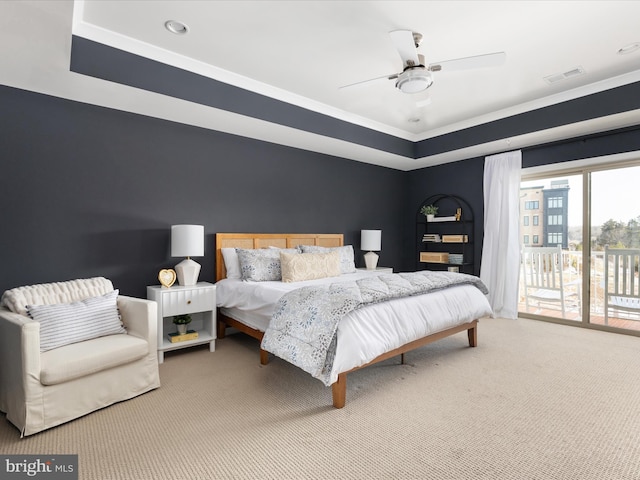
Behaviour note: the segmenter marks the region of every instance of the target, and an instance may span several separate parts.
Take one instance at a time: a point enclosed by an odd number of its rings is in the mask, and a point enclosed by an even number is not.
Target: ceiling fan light
[[[398,76],[396,87],[404,93],[417,93],[425,90],[431,86],[434,81],[430,72],[425,70],[419,69],[421,70],[407,70]]]

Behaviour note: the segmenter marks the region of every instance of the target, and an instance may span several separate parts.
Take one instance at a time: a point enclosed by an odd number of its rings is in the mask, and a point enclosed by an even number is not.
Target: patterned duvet
[[[262,341],[262,348],[295,365],[322,381],[327,386],[333,383],[337,375],[334,363],[337,347],[337,331],[341,320],[357,310],[384,302],[390,302],[409,297],[418,297],[412,302],[429,302],[432,298],[440,300],[442,296],[428,296],[432,293],[470,284],[483,294],[487,293],[486,287],[476,276],[447,272],[420,271],[416,272],[370,276],[352,281],[302,287],[286,293],[278,300],[271,320]],[[460,318],[466,322],[490,313],[490,309],[487,305],[469,312],[470,318]],[[397,308],[402,309],[396,301]],[[391,320],[396,316],[390,315]]]

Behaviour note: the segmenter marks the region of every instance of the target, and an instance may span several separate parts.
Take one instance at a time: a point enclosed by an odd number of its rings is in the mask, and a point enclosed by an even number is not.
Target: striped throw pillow
[[[78,302],[66,304],[36,305],[27,305],[27,311],[29,316],[40,323],[40,348],[42,352],[70,344],[108,335],[126,333],[117,308],[117,298],[119,291],[115,290],[102,296],[88,298]]]

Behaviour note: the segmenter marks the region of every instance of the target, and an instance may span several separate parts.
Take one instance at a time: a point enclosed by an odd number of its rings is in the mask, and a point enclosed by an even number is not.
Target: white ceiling
[[[235,1],[38,1],[0,2],[0,21],[4,26],[0,40],[17,48],[0,53],[5,68],[0,79],[3,84],[244,135],[405,170],[505,149],[573,135],[640,123],[638,111],[524,137],[510,139],[432,158],[408,159],[316,135],[237,116],[229,113],[93,78],[85,78],[68,71],[71,33],[192,71],[331,116],[412,141],[417,141],[640,80],[640,50],[623,56],[617,53],[620,48],[640,41],[640,2],[636,1]],[[399,92],[392,81],[384,79],[357,87],[339,89],[348,84],[399,72],[403,64],[388,34],[397,28],[420,32],[424,37],[419,50],[429,63],[501,51],[507,52],[503,66],[434,73],[434,84],[425,93],[410,95]],[[189,34],[179,37],[163,28],[166,20],[178,20],[189,26]],[[587,73],[550,84],[543,78],[578,68]],[[415,106],[429,96],[427,106]]]

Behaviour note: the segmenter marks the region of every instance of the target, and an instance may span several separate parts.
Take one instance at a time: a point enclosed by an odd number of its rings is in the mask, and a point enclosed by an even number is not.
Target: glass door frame
[[[630,152],[632,153],[592,159],[552,164],[537,167],[523,168],[520,182],[540,180],[564,176],[582,176],[582,246],[582,256],[583,254],[581,321],[546,316],[524,312],[518,312],[519,317],[569,325],[592,329],[626,334],[640,337],[640,330],[636,331],[604,325],[590,323],[591,309],[591,275],[592,257],[591,234],[591,174],[595,172],[640,166],[640,152]]]

